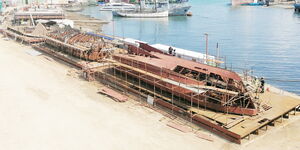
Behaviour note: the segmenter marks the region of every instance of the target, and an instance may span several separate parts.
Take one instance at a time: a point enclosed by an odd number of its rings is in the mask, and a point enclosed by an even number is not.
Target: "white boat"
[[[155,11],[148,12],[142,11],[144,12],[127,11],[115,11],[117,12],[113,12],[118,16],[122,17],[137,18],[159,18],[168,17],[169,14],[168,11],[157,12]]]
[[[144,8],[146,8],[145,1],[146,0],[140,0],[139,9],[140,10],[131,11],[125,10],[117,11],[113,11],[113,15],[116,16],[124,17],[135,18],[161,18],[168,17],[169,15],[169,11],[167,10],[162,10],[160,11],[157,9],[156,0],[154,0],[155,4],[154,6],[155,8],[151,10],[152,9],[148,10]]]
[[[187,2],[187,0],[185,2],[171,3],[170,4],[167,0],[166,2],[162,2],[158,3],[159,7],[155,9],[157,10],[160,11],[168,10],[169,14],[169,16],[186,16],[188,12],[191,7]],[[154,9],[150,4],[150,8],[149,9],[149,4],[146,8],[145,4],[140,4],[140,7],[142,7],[142,10],[141,10],[136,9],[135,11],[154,11]],[[113,11],[113,15],[116,16],[118,16],[118,13],[115,13],[118,11]],[[123,10],[123,14],[125,11],[126,10]],[[133,10],[128,10],[131,11]],[[142,0],[141,2],[143,2]]]
[[[104,5],[100,6],[100,11],[112,11],[125,10],[130,11],[130,10],[132,11],[136,9],[136,6],[132,4],[124,3],[107,3]]]

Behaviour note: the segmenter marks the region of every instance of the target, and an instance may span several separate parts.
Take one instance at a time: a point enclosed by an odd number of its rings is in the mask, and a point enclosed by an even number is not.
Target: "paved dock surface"
[[[264,135],[255,139],[250,144],[236,145],[212,134],[214,141],[212,142],[198,138],[195,134],[189,133],[182,133],[167,126],[162,115],[150,109],[141,106],[136,102],[131,100],[125,103],[117,103],[103,95],[97,94],[100,85],[87,82],[78,77],[77,70],[45,55],[33,56],[25,52],[32,48],[18,44],[12,41],[5,41],[0,38],[0,67],[1,71],[0,76],[0,149],[7,150],[33,150],[37,149],[50,150],[89,150],[110,149],[114,150],[119,149],[137,150],[144,149],[154,150],[161,149],[173,149],[200,150],[198,149],[212,150],[216,149],[220,150],[259,149],[270,149],[274,150],[291,149],[300,149],[300,116],[292,117],[289,125],[279,127],[269,131]],[[202,130],[204,134],[211,134]]]

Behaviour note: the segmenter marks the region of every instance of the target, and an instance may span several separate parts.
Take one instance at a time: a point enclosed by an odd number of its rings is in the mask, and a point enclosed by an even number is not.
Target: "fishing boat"
[[[131,11],[124,10],[118,11],[114,11],[113,14],[115,16],[125,17],[134,18],[161,18],[168,17],[169,15],[169,11],[167,10],[158,10],[156,0],[154,2],[154,9],[146,9],[145,0],[140,0],[139,10]]]
[[[159,18],[168,17],[169,15],[168,11],[156,12],[157,11],[149,12],[146,11],[142,12],[126,11],[117,11],[116,14],[121,17],[137,18]]]
[[[134,10],[136,12],[141,11],[146,12],[146,11],[150,12],[155,10],[162,12],[166,10],[168,10],[168,16],[187,16],[187,14],[189,10],[191,7],[187,2],[189,1],[187,0],[181,0],[179,1],[170,3],[169,1],[164,2],[160,2],[156,5],[157,4],[153,4],[157,7],[154,10],[153,7],[146,6],[145,4],[140,5],[141,9],[140,10],[138,9]],[[113,15],[116,16],[120,16],[119,13],[116,12],[121,10],[116,10],[118,11],[113,11]],[[133,10],[126,10],[122,10],[122,13],[124,13],[127,11],[129,11],[126,13],[133,13]],[[139,1],[142,3],[143,3],[143,1]]]
[[[131,10],[131,11],[136,9],[136,6],[132,4],[124,3],[107,3],[105,4],[100,6],[100,11],[112,11],[123,10],[127,10],[127,11]]]

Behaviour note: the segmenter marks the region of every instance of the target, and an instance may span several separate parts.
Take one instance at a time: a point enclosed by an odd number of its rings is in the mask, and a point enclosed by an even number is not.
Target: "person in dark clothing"
[[[171,56],[173,49],[172,47],[171,47],[169,47],[168,54],[170,54]]]
[[[270,4],[270,0],[266,0],[265,3],[266,6],[269,6]]]
[[[176,56],[176,51],[177,50],[173,49],[173,56]]]
[[[265,82],[263,76],[260,80],[261,84],[260,89],[261,87],[261,93],[264,93],[264,88]]]

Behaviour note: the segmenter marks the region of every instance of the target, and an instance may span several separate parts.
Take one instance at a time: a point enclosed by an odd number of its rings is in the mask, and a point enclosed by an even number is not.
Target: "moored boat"
[[[175,3],[163,2],[158,3],[158,7],[155,8],[159,11],[163,11],[168,10],[169,16],[187,16],[187,14],[189,10],[191,7],[192,6],[188,4],[187,1],[185,1],[183,2],[182,0]],[[146,4],[141,4],[142,10],[137,9],[135,10],[134,11],[138,12],[139,11],[153,11],[155,10],[151,7],[150,8],[143,6]],[[116,11],[113,11],[113,15],[115,16],[119,16],[117,12],[116,14]],[[123,13],[127,11],[133,11],[133,10],[123,10],[122,9]],[[121,10],[116,10],[119,11]],[[149,5],[151,6],[153,5]]]
[[[169,14],[168,11],[164,11],[160,12],[150,11],[149,12],[147,11],[141,12],[137,11],[139,12],[131,11],[115,11],[117,12],[113,12],[118,16],[122,17],[137,18],[161,18],[168,17]]]

